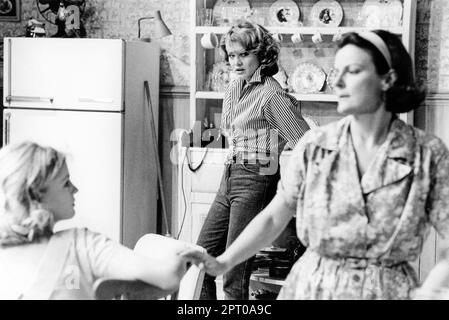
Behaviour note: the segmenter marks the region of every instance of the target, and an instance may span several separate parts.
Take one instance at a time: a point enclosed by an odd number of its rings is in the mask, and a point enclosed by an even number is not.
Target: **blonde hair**
[[[279,45],[268,30],[261,25],[247,21],[245,21],[231,27],[229,31],[221,38],[220,44],[220,48],[225,61],[229,63],[229,57],[226,49],[226,45],[228,42],[237,42],[241,44],[243,48],[254,53],[257,56],[262,67],[263,74],[271,76],[277,73],[279,69],[277,63],[280,50]]]
[[[50,147],[44,147],[29,141],[6,146],[0,150],[0,244],[4,245],[31,242],[38,237],[52,232],[53,220],[53,214],[39,208],[42,196],[46,189],[47,182],[55,177],[65,162],[65,155]]]

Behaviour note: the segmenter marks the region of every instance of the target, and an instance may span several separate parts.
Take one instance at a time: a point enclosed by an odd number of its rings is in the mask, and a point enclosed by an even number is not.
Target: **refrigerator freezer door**
[[[122,147],[122,114],[118,113],[85,112],[69,111],[9,109],[4,111],[5,118],[9,117],[8,124],[9,135],[11,143],[27,140],[31,140],[44,145],[53,146],[67,155],[67,162],[72,181],[79,190],[75,197],[75,218],[59,223],[58,229],[77,226],[85,226],[95,231],[103,233],[117,241],[121,240],[121,213]]]
[[[117,39],[66,39],[44,38],[4,38],[4,59],[5,63],[4,88],[4,107],[42,108],[85,110],[98,110],[119,111],[123,109],[124,49],[124,41]]]

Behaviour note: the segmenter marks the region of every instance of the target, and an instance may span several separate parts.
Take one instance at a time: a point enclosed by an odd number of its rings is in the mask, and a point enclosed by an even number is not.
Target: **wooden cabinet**
[[[174,221],[174,229],[179,236],[179,239],[190,242],[196,242],[202,226],[211,205],[219,188],[220,183],[224,168],[224,162],[228,149],[185,148],[181,147],[179,154],[179,158],[178,175],[179,179],[178,196],[178,215]],[[196,170],[194,173],[191,169]]]

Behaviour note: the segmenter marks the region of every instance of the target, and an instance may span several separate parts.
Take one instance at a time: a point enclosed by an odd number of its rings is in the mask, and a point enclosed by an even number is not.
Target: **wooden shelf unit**
[[[203,35],[209,33],[215,33],[219,38],[229,30],[230,26],[200,26],[197,14],[199,8],[213,8],[216,1],[212,0],[190,0],[190,11],[191,15],[190,32],[191,45],[190,60],[191,69],[190,78],[190,123],[192,128],[196,121],[203,121],[206,117],[211,123],[215,118],[214,113],[220,113],[223,96],[223,92],[209,91],[207,87],[207,76],[213,64],[221,60],[218,49],[205,49],[200,45],[200,40]],[[282,34],[284,39],[281,44],[281,66],[283,61],[290,60],[286,69],[287,75],[291,76],[297,63],[303,61],[309,60],[310,49],[302,44],[292,45],[290,41],[290,36],[299,32],[310,43],[310,37],[318,32],[322,34],[324,42],[332,42],[331,36],[352,31],[361,32],[370,29],[358,25],[353,11],[362,6],[365,0],[344,0],[340,1],[344,11],[344,18],[342,24],[338,27],[323,27],[309,26],[303,14],[312,7],[316,0],[304,0],[300,1],[294,0],[301,12],[300,20],[304,25],[296,27],[283,27],[268,25],[264,25],[270,32]],[[325,103],[333,103],[335,108],[338,99],[326,83],[321,92],[313,94],[290,93],[301,103],[302,112],[316,115],[316,103],[324,103],[323,109],[332,113],[322,115],[320,110],[318,117],[323,117],[323,121],[317,120],[322,124],[338,118],[334,110],[333,113]],[[402,26],[383,28],[400,36],[407,50],[414,58],[415,46],[415,32],[417,0],[402,0],[403,6]],[[247,0],[252,8],[263,8],[268,9],[276,0]],[[333,63],[333,55],[317,58],[319,64],[323,62],[322,68],[327,74]],[[304,49],[306,57],[292,57],[292,53],[296,48],[300,50]],[[413,123],[413,112],[401,115],[401,118],[409,123]]]

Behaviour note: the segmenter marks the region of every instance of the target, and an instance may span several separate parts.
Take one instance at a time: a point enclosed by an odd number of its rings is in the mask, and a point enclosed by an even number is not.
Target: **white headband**
[[[375,33],[371,31],[367,31],[367,32],[358,33],[359,36],[374,45],[381,53],[384,57],[390,69],[392,66],[391,56],[387,46],[383,39],[378,35]]]

